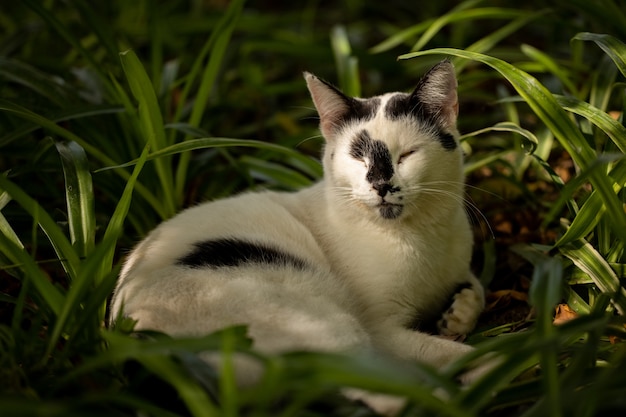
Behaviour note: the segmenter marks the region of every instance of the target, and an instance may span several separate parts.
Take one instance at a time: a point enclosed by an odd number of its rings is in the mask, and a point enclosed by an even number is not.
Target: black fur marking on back
[[[305,261],[295,256],[261,243],[254,243],[243,240],[231,238],[218,239],[194,243],[194,250],[178,260],[177,264],[194,268],[204,268],[234,267],[246,264],[261,264],[285,266],[290,266],[302,270],[307,269],[308,265]]]
[[[390,98],[384,109],[386,117],[392,120],[397,120],[404,117],[412,117],[416,119],[422,124],[435,128],[437,135],[437,139],[446,150],[452,150],[456,149],[457,145],[456,141],[450,133],[445,132],[437,125],[435,116],[430,113],[416,94],[412,94],[398,93]]]
[[[369,165],[366,177],[367,181],[374,185],[388,182],[393,177],[394,171],[393,164],[390,151],[385,143],[379,140],[375,140],[371,138],[367,130],[362,130],[351,144],[350,155],[354,158],[358,160],[368,159]]]

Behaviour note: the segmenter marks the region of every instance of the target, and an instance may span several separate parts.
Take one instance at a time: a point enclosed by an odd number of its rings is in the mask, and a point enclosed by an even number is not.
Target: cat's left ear
[[[304,75],[309,91],[320,118],[320,130],[327,141],[332,139],[344,120],[351,111],[353,100],[344,94],[332,85],[322,80],[311,73],[305,72]]]
[[[447,128],[454,129],[456,122],[459,110],[457,91],[457,81],[453,65],[449,60],[444,60],[432,68],[425,74],[412,94],[428,113],[432,117],[442,126]]]

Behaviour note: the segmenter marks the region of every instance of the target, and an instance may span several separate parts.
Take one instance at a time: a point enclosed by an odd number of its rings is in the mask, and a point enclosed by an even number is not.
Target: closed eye
[[[401,154],[398,160],[398,164],[400,164],[404,162],[408,157],[417,152],[417,149],[414,149],[410,150]]]

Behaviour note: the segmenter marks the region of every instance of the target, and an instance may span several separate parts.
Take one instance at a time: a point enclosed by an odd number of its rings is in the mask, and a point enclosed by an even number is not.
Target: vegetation
[[[417,4],[398,0],[329,2],[158,1],[21,0],[0,5],[0,232],[0,408],[3,416],[191,415],[196,416],[366,416],[374,413],[335,394],[340,386],[353,386],[409,398],[404,415],[479,416],[597,416],[626,411],[625,279],[626,275],[626,124],[626,10],[619,0],[446,1]],[[298,353],[267,357],[255,353],[242,328],[232,328],[200,339],[175,340],[156,334],[128,337],[133,324],[120,320],[114,331],[104,326],[107,302],[125,252],[158,223],[190,204],[257,187],[293,190],[314,182],[322,173],[317,157],[322,142],[301,74],[306,69],[336,83],[348,93],[367,95],[410,88],[427,68],[444,57],[451,57],[458,71],[461,103],[460,127],[467,156],[468,208],[476,226],[475,270],[491,291],[487,313],[468,342],[477,345],[476,353],[439,372],[420,364],[406,366],[338,355]],[[192,354],[207,349],[247,352],[265,365],[267,375],[255,389],[236,390],[231,372],[216,373]],[[488,375],[462,390],[453,378],[471,359],[496,351],[503,359]]]

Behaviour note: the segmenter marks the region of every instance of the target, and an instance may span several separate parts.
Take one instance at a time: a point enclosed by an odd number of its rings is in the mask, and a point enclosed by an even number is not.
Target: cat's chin
[[[384,202],[377,206],[381,217],[385,219],[391,220],[396,219],[402,214],[404,206],[402,205],[395,204]]]

